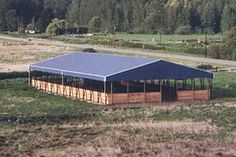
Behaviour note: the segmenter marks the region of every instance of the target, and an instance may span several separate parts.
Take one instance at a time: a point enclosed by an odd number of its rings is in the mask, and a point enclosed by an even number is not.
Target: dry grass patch
[[[35,101],[35,98],[31,97],[24,96],[18,97],[20,96],[12,96],[10,95],[2,97],[10,102],[15,103],[13,102],[22,103],[30,103]]]
[[[71,51],[74,51],[75,49],[70,47],[58,46],[39,45],[27,43],[21,44],[18,43],[10,45],[3,45],[3,42],[0,41],[0,42],[2,46],[0,46],[0,72],[24,71],[28,70],[28,65],[39,61],[53,57],[64,54]]]
[[[216,104],[213,106],[220,107],[225,107],[232,108],[236,108],[236,103],[234,102],[228,102],[220,104]]]
[[[151,156],[176,157],[183,156],[181,157],[196,156],[208,156],[213,157],[217,156],[221,157],[232,156],[236,155],[236,150],[234,149],[236,145],[235,141],[216,141],[207,139],[203,141],[185,140],[180,139],[167,142],[153,142],[144,138],[133,139],[126,133],[122,131],[117,130],[113,130],[102,135],[91,141],[77,145],[72,145],[64,147],[58,148],[40,149],[34,153],[40,156],[61,157],[72,156],[76,157],[83,156],[93,156],[116,157],[125,156],[123,157],[132,156]]]
[[[207,122],[201,122],[181,121],[164,121],[158,122],[149,121],[145,122],[128,122],[112,124],[92,123],[88,124],[70,125],[63,125],[63,128],[75,128],[73,127],[82,128],[104,128],[108,127],[114,129],[125,129],[127,128],[131,130],[138,129],[139,129],[145,132],[145,131],[149,131],[157,133],[164,133],[167,131],[171,132],[174,134],[194,133],[196,134],[205,133],[215,133],[219,130],[218,129],[217,127],[212,125]]]

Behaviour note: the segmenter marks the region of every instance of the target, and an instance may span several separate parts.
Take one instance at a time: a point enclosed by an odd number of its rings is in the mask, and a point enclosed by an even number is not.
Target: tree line
[[[217,33],[227,31],[236,25],[236,0],[0,0],[0,31],[23,31],[26,29],[34,29],[40,32],[45,32],[47,27],[54,18],[65,20],[69,28],[84,26],[90,27],[90,30],[97,32],[115,32],[142,33],[177,33],[181,34],[196,33],[202,33],[207,30],[210,33]]]

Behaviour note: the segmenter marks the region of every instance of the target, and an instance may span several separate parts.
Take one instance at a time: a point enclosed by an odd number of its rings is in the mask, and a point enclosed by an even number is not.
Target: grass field
[[[162,41],[160,44],[159,39],[159,35],[141,34],[133,34],[117,33],[116,35],[108,34],[97,34],[94,36],[85,37],[87,36],[80,37],[62,36],[53,37],[54,40],[59,40],[71,43],[78,44],[89,44],[96,45],[113,46],[125,48],[143,49],[147,50],[151,50],[160,53],[165,53],[182,55],[193,56],[197,56],[204,57],[205,47],[202,45],[198,43],[198,39],[201,41],[205,41],[205,35],[200,34],[200,35],[196,34],[192,35],[163,35],[162,37]],[[224,42],[224,35],[218,34],[216,35],[208,35],[208,40],[209,40],[211,44],[222,42]],[[188,40],[191,42],[186,42],[186,40]],[[155,39],[154,43],[153,39]]]
[[[124,40],[125,41],[138,41],[149,42],[153,42],[153,38],[157,40],[160,39],[160,35],[158,34],[134,34],[120,33],[116,33],[115,36],[112,34],[106,33],[108,34],[99,33],[95,35],[103,38]],[[171,34],[169,35],[162,35],[162,41],[165,42],[175,42],[185,40],[189,40],[196,39],[205,40],[205,35],[203,34],[197,34],[183,35]],[[41,38],[45,38],[46,36],[46,34],[31,34],[33,35],[21,33],[15,33],[7,32],[2,35],[7,35],[15,37],[19,37],[26,38],[30,37]],[[220,34],[212,34],[214,35],[208,34],[208,39],[211,41],[223,41],[224,39],[224,35]]]
[[[159,42],[160,37],[159,35],[145,34],[136,34],[116,33],[116,35],[99,33],[94,36],[79,36],[75,37],[71,36],[56,36],[52,38],[48,38],[45,34],[28,35],[16,33],[11,33],[9,34],[3,34],[15,37],[28,38],[47,38],[53,40],[58,40],[75,44],[82,44],[101,45],[114,47],[112,46],[116,45],[116,47],[139,49],[143,49],[157,52],[158,53],[165,53],[182,55],[193,56],[197,56],[204,57],[204,52],[205,50],[203,45],[197,43],[198,39],[205,42],[205,34],[179,35],[162,35],[162,43]],[[208,35],[208,39],[212,44],[216,42],[224,42],[224,35],[220,34],[214,35]],[[189,43],[184,41],[187,40],[193,40]],[[155,39],[155,42],[152,40]]]
[[[28,87],[26,78],[17,78],[0,80],[0,156],[50,156],[55,156],[59,157],[66,156],[131,156],[171,156],[175,157],[184,156],[236,156],[236,73],[216,73],[216,77],[214,83],[214,96],[217,98],[209,102],[180,103],[182,102],[164,104],[148,105],[141,104],[123,107],[119,106],[114,107],[102,106],[95,106],[88,103],[56,96],[39,91]],[[0,41],[0,71],[6,72],[13,70],[21,71],[26,70],[28,64],[65,53],[73,50],[72,48],[40,45],[22,44],[13,42],[13,45],[1,46],[6,41]],[[121,40],[142,40],[142,42],[147,42],[154,37],[151,35],[128,35],[118,34],[115,36]],[[179,45],[175,46],[167,51],[159,50],[165,53],[177,53],[182,54],[186,52],[193,56],[198,47],[192,51],[187,52],[192,46],[185,45],[184,49]],[[174,42],[187,36],[164,36],[164,40],[168,41],[171,37]],[[201,63],[195,62],[185,61],[184,64],[195,66]],[[218,40],[218,36],[213,36],[214,40]],[[174,48],[177,52],[170,52]],[[179,64],[184,62],[178,59]],[[188,36],[190,38],[198,36]]]
[[[119,39],[127,41],[138,41],[149,42],[153,42],[153,38],[157,40],[157,41],[160,40],[160,36],[159,34],[155,35],[145,34],[129,34],[117,33],[115,36],[116,39]],[[175,42],[185,40],[189,40],[196,39],[205,40],[205,35],[201,34],[193,34],[191,35],[162,35],[162,41],[165,42]],[[217,34],[215,35],[208,35],[209,40],[216,41],[222,41],[224,37],[223,35]]]
[[[236,91],[236,74],[224,73],[217,73],[215,81],[215,95],[218,99],[208,102],[164,104],[147,106],[146,107],[141,104],[137,106],[128,106],[125,108],[115,107],[117,108],[95,106],[87,103],[52,95],[27,87],[27,79],[8,79],[0,81],[0,156],[87,156],[187,156],[225,156],[236,155]]]

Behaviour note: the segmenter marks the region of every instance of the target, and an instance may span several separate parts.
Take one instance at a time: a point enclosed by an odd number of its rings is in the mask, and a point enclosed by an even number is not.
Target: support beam
[[[83,89],[84,87],[83,92],[83,100],[87,100],[87,96],[86,91],[87,87],[86,86],[86,79],[83,79]]]
[[[61,83],[63,87],[64,85],[64,75],[62,71],[61,73]]]
[[[129,103],[129,81],[127,81],[127,103]]]
[[[179,86],[178,88],[179,82],[180,81],[176,80],[176,95],[178,92],[178,90]]]
[[[111,106],[113,103],[113,82],[111,82]]]
[[[61,81],[62,89],[59,89],[63,91],[61,92],[64,97],[64,75],[62,71],[61,73]],[[59,86],[59,88],[60,88],[60,87]]]
[[[160,102],[162,102],[162,80],[160,80]]]
[[[29,69],[28,78],[28,84],[30,88],[31,85],[31,69]]]
[[[205,90],[205,79],[203,77],[203,90]]]
[[[195,91],[194,87],[194,83],[195,85],[194,80],[192,77],[191,81],[192,87],[192,101],[194,101],[194,89]]]
[[[175,93],[176,98],[174,99],[178,100],[178,92],[179,84],[179,80],[175,80],[176,82],[176,95]]]
[[[104,104],[106,105],[107,104],[107,100],[106,93],[107,93],[106,88],[106,81],[104,81],[104,92],[105,98],[104,102],[105,100]]]
[[[146,103],[146,80],[144,80],[144,103]]]
[[[211,79],[211,99],[215,98],[214,97],[214,79]]]
[[[207,79],[207,85],[208,97],[208,101],[210,98],[210,79]]]

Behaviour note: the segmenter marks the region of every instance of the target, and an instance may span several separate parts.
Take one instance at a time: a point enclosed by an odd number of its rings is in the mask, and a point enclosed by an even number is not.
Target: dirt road
[[[29,38],[31,39],[30,42],[34,44],[52,45],[57,46],[63,46],[72,47],[80,49],[89,48],[93,48],[99,51],[106,51],[115,53],[120,54],[135,55],[152,57],[163,58],[177,59],[190,61],[206,63],[217,64],[225,65],[233,67],[236,67],[236,61],[232,61],[224,60],[214,59],[199,57],[187,56],[171,54],[160,53],[156,52],[152,52],[144,50],[130,49],[114,48],[101,46],[95,45],[75,44],[65,43],[60,41],[56,41],[43,39]],[[8,40],[21,41],[25,42],[29,42],[29,39],[22,38],[12,37],[1,35],[0,34],[0,39]]]

